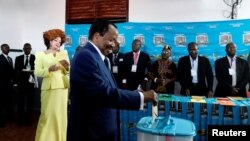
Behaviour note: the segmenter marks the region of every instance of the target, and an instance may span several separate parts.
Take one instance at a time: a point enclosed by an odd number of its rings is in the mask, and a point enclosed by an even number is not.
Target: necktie
[[[117,54],[113,54],[113,63],[115,66],[116,62]]]
[[[111,68],[109,58],[105,57],[104,62],[106,66],[110,71]],[[112,73],[111,74],[111,70],[110,72],[111,76],[116,86],[117,86],[116,81]]]
[[[231,60],[231,67],[232,67],[234,59],[232,57]]]
[[[138,52],[134,52],[133,56],[134,54],[133,58],[134,60],[134,64],[137,65],[138,59],[138,54],[139,56]]]
[[[105,64],[108,69],[110,69],[110,64],[108,58],[105,58],[104,61]]]
[[[28,57],[30,56],[26,55],[25,64],[24,65],[26,69],[28,65]]]
[[[12,61],[10,57],[8,55],[7,58],[10,65],[12,65]]]

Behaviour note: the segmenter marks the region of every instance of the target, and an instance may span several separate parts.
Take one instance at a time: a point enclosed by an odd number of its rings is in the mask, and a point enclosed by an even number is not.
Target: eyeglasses
[[[162,54],[169,54],[171,52],[169,51],[162,51]]]

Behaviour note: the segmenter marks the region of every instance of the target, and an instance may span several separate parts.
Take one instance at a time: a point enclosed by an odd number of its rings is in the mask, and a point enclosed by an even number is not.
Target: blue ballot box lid
[[[170,136],[194,136],[196,135],[196,131],[195,126],[193,122],[188,120],[177,118],[169,116],[170,117],[157,117],[153,123],[152,121],[152,117],[145,117],[141,118],[139,122],[137,123],[136,127],[138,130],[139,131],[146,133],[155,135]]]

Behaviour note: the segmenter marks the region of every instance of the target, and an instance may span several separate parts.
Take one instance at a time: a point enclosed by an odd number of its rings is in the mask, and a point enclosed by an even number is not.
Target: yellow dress
[[[67,124],[68,90],[64,85],[63,78],[62,76],[66,74],[65,69],[61,69],[54,72],[49,72],[48,69],[51,65],[59,65],[59,61],[63,59],[67,60],[69,63],[68,53],[65,51],[60,51],[55,56],[51,53],[47,54],[44,52],[38,52],[35,54],[36,58],[35,63],[35,69],[34,74],[38,77],[42,77],[41,96],[41,112],[38,123],[36,132],[35,141],[66,141]]]

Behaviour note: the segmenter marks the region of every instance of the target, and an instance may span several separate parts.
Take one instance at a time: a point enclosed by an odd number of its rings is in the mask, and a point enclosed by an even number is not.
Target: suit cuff
[[[141,99],[140,105],[140,109],[138,110],[143,110],[144,106],[144,96],[142,92],[139,92],[140,96],[140,101]]]
[[[156,78],[158,77],[154,78],[154,83],[156,83],[158,78]]]

